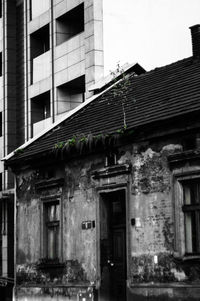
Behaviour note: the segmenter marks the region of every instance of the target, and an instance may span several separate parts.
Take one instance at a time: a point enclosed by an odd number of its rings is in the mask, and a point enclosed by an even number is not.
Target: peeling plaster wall
[[[63,239],[62,244],[63,262],[67,262],[67,268],[63,270],[61,278],[53,280],[55,284],[70,285],[68,272],[74,273],[73,281],[77,284],[81,281],[88,284],[88,286],[95,284],[98,279],[97,227],[87,230],[82,230],[81,225],[83,221],[98,221],[97,212],[98,197],[97,188],[107,185],[109,181],[117,184],[129,182],[128,191],[128,220],[135,219],[135,225],[127,224],[129,234],[128,241],[129,264],[128,269],[129,278],[128,283],[128,299],[132,300],[133,296],[137,295],[138,300],[148,300],[152,296],[159,300],[186,300],[180,288],[161,288],[143,289],[137,288],[137,284],[163,284],[192,283],[200,280],[200,269],[198,265],[190,267],[181,264],[174,260],[174,207],[172,195],[171,172],[168,165],[167,156],[181,150],[182,145],[169,143],[155,146],[135,144],[120,148],[118,162],[120,164],[131,164],[131,174],[127,175],[113,175],[112,178],[95,179],[92,175],[94,171],[104,168],[104,160],[103,156],[96,155],[66,163],[61,173],[64,180],[61,190],[63,229]],[[38,180],[38,174],[34,171],[28,171],[17,176],[17,202],[18,206],[17,213],[17,261],[18,265],[31,264],[37,264],[41,256],[40,249],[40,217],[40,196],[35,189],[35,184]],[[197,290],[194,290],[194,300],[196,300]],[[48,277],[39,275],[46,278],[45,283],[49,283]],[[42,194],[51,194],[53,191],[47,191]],[[21,296],[26,296],[24,290]],[[79,292],[78,288],[75,295]],[[54,300],[63,300],[59,298]]]
[[[136,153],[132,160],[133,169],[130,202],[130,217],[135,219],[137,222],[135,226],[131,228],[131,272],[132,278],[131,280],[133,283],[138,282],[159,281],[160,275],[156,275],[155,269],[157,269],[161,261],[165,260],[164,253],[168,257],[173,250],[174,233],[173,232],[173,208],[171,190],[170,186],[171,174],[168,168],[166,157],[163,153],[163,148],[160,152],[156,152],[149,148],[145,151],[140,153]],[[173,280],[166,277],[166,281]],[[158,256],[158,264],[155,256]],[[156,265],[154,262],[156,259]]]
[[[17,262],[19,264],[23,264],[27,262],[35,262],[39,259],[40,249],[40,219],[39,200],[33,199],[27,204],[24,203],[19,206],[17,212],[18,227],[17,228],[18,243]]]

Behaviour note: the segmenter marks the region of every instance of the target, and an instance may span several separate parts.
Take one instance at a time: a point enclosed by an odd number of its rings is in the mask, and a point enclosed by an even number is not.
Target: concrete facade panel
[[[69,68],[63,70],[55,74],[55,85],[58,86],[59,86],[67,82],[72,80],[85,74],[85,63],[86,62],[82,61],[78,63],[69,67]]]
[[[69,53],[74,50],[78,48],[83,45],[84,37],[85,36],[84,33],[80,33],[82,34],[79,34],[69,40],[68,41],[68,53]]]
[[[42,27],[46,25],[50,22],[50,10],[47,11],[41,15],[36,18],[35,18],[31,21],[28,23],[28,33],[30,34],[36,31]]]
[[[82,34],[79,34],[58,46],[56,46],[55,51],[55,60],[62,56],[66,55],[72,51],[73,51],[79,48],[84,45],[84,33],[80,33]]]
[[[33,136],[37,135],[38,134],[46,128],[52,124],[52,119],[51,117],[40,121],[33,124]]]
[[[43,54],[33,59],[33,83],[35,83],[49,77],[51,73],[51,63],[50,65],[51,59],[51,55],[50,51],[48,51]]]
[[[56,5],[54,7],[55,14],[55,18],[57,18],[66,13],[67,11],[67,1],[62,1],[60,2]]]
[[[37,0],[33,0],[31,1],[32,5],[32,10],[31,8],[32,14],[32,19],[36,18],[37,17],[48,10],[50,7],[50,0],[41,0],[43,1]]]
[[[103,66],[104,57],[103,56],[103,51],[99,50],[101,51],[95,50],[97,51],[93,50],[95,51],[88,52],[86,56],[86,68],[93,66]]]
[[[85,76],[86,76],[86,84],[90,84],[94,83],[94,74],[96,74],[96,80],[100,79],[101,77],[102,79],[103,70],[102,66],[92,66],[87,68]]]
[[[80,62],[81,60],[81,48],[79,48],[73,51],[68,54],[68,60],[67,58],[68,63],[68,67],[69,67]]]
[[[67,69],[68,65],[68,55],[66,55],[61,57],[55,61],[55,71],[56,73],[62,70]]]
[[[68,11],[72,9],[82,3],[84,3],[84,0],[68,0],[67,3],[67,9]]]
[[[68,77],[69,81],[74,79],[75,78],[79,77],[85,74],[85,61],[81,61],[81,62],[69,67],[68,69],[69,75]]]
[[[51,78],[47,78],[43,80],[41,80],[41,81],[34,84],[30,86],[29,90],[29,94],[30,98],[32,98],[38,95],[50,90],[51,86]]]

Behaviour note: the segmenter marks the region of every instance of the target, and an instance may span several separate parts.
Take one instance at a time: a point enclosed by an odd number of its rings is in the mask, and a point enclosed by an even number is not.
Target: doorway
[[[126,195],[125,190],[118,190],[116,191],[108,192],[100,194],[100,259],[101,277],[101,281],[100,294],[99,301],[126,301],[126,232]]]

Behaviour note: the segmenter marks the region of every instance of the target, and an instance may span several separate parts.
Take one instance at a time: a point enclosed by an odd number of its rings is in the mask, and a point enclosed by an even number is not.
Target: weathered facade
[[[165,67],[137,76],[133,75],[123,79],[74,112],[66,119],[50,129],[47,133],[23,146],[5,160],[12,169],[16,175],[16,277],[15,293],[18,300],[96,300],[100,301],[147,300],[199,300],[200,292],[200,147],[199,141],[200,125],[199,117],[200,107],[200,57],[194,52],[194,56]],[[192,28],[194,48],[199,45],[199,25]]]

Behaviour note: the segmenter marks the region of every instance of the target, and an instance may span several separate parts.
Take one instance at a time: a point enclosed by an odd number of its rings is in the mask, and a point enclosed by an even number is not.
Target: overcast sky
[[[196,24],[200,24],[200,0],[103,0],[104,6],[104,52],[105,74],[114,69],[118,61],[121,65],[127,62],[131,63],[136,62],[140,63],[146,70],[150,70],[156,67],[163,66],[192,55],[191,39],[189,27]]]

